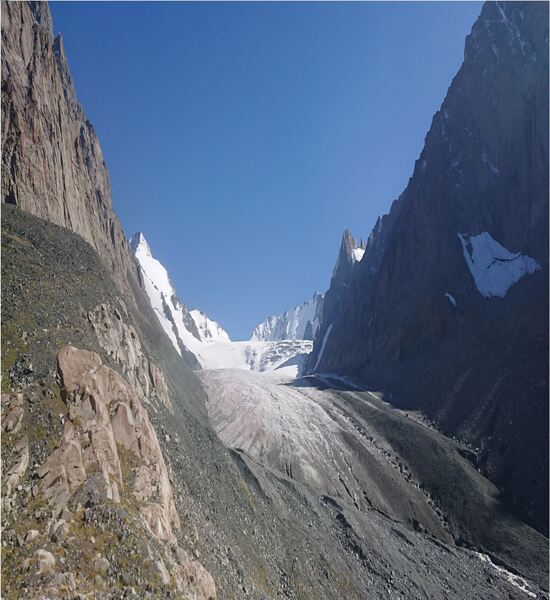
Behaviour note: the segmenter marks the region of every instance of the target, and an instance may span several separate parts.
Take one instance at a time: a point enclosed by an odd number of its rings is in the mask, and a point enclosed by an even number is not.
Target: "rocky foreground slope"
[[[469,522],[459,507],[491,506],[495,493],[451,443],[426,430],[423,444],[403,432],[402,417],[380,422],[356,398],[288,388],[264,381],[241,408],[234,410],[235,395],[246,397],[251,385],[239,377],[263,377],[240,369],[237,388],[223,380],[218,407],[225,419],[243,416],[243,441],[223,437],[231,450],[227,452],[209,427],[202,390],[187,377],[183,362],[159,327],[147,302],[131,315],[97,253],[77,235],[9,206],[2,210],[3,394],[2,399],[3,510],[2,593],[7,598],[73,597],[76,591],[90,598],[147,597],[219,598],[383,598],[390,594],[419,598],[443,593],[455,598],[523,598],[522,583],[479,556],[456,546],[455,541],[489,552],[486,541],[467,536]],[[544,538],[507,516],[500,521],[495,555],[528,578],[528,590],[537,590],[544,579]],[[273,431],[265,446],[290,443],[291,459],[266,461],[246,436],[260,444],[265,430]],[[311,438],[311,454],[300,455],[304,437],[294,439],[294,428],[317,430],[317,422],[326,430]],[[430,495],[458,501],[458,508],[441,512],[430,499]],[[256,403],[266,411],[265,419],[251,420],[248,407]],[[335,456],[321,472],[315,445],[323,449],[321,460]],[[316,484],[302,474],[318,470],[324,475]],[[436,471],[424,459],[433,454],[439,456]],[[474,503],[463,503],[472,482]],[[445,482],[436,482],[435,473],[450,473]],[[372,470],[357,466],[369,457]],[[215,379],[206,381],[210,392],[217,383]]]
[[[479,467],[501,490],[509,506],[546,536],[548,529],[548,3],[487,2],[466,41],[464,63],[452,82],[442,106],[435,116],[409,183],[388,214],[379,219],[368,240],[363,258],[350,269],[337,269],[325,298],[325,307],[308,366],[309,370],[359,376],[374,389],[384,389],[400,407],[422,409],[446,431],[479,449]]]

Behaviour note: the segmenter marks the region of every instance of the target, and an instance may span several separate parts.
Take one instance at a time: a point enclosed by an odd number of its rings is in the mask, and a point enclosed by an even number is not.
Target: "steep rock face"
[[[313,351],[308,360],[308,369],[317,372],[324,356],[328,341],[332,333],[332,326],[334,319],[338,317],[340,311],[345,308],[350,287],[354,274],[359,264],[364,258],[366,244],[361,240],[359,246],[349,230],[345,230],[342,239],[335,266],[333,272],[329,289],[325,295],[322,310],[321,326],[318,330],[316,339],[321,341],[313,346]],[[365,260],[369,259],[368,254]]]
[[[269,317],[255,328],[251,337],[251,341],[303,340],[312,340],[318,328],[323,304],[323,295],[315,292],[310,300],[305,301],[302,305],[298,305],[285,311],[280,315],[273,315]]]
[[[548,194],[548,4],[486,3],[466,42],[464,62],[432,124],[408,185],[387,216],[378,221],[368,241],[364,259],[358,264],[344,293],[331,303],[337,287],[332,284],[308,367],[320,371],[360,375],[371,384],[395,393],[394,402],[419,407],[436,417],[443,428],[480,447],[480,464],[525,519],[547,533],[548,467],[547,404]]]
[[[346,229],[344,232],[340,248],[335,266],[333,270],[332,280],[342,285],[347,285],[352,276],[354,265],[362,260],[365,252],[366,245],[362,239],[358,245],[350,231]]]
[[[108,263],[120,285],[124,285],[126,274],[133,264],[120,223],[112,209],[110,183],[98,139],[77,100],[61,37],[53,38],[51,17],[47,4],[40,2],[3,2],[2,8],[2,202],[15,204],[26,211],[71,229],[88,241]]]
[[[68,450],[73,449],[73,468],[70,459],[63,471],[75,479],[76,488],[86,480],[85,464],[89,471],[99,470],[105,482],[109,499],[120,501],[120,489],[123,485],[121,468],[117,444],[131,452],[140,463],[135,469],[135,489],[132,493],[140,503],[141,516],[152,534],[164,541],[175,542],[174,529],[180,525],[166,466],[156,434],[136,391],[117,373],[103,365],[98,355],[92,352],[80,350],[70,346],[63,346],[58,353],[59,372],[69,410],[69,419],[66,423],[62,445],[49,459],[53,467],[44,466],[42,476],[67,462]],[[78,440],[75,436],[75,425],[89,440],[90,444],[83,453]],[[159,503],[154,501],[158,494]]]

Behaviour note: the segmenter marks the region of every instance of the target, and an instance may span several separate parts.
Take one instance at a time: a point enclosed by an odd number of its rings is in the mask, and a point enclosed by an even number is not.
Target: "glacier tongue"
[[[459,233],[458,236],[462,244],[464,257],[478,290],[486,299],[494,296],[505,297],[510,287],[527,274],[531,274],[540,269],[540,265],[531,257],[519,253],[512,253],[495,240],[487,231],[474,236]]]

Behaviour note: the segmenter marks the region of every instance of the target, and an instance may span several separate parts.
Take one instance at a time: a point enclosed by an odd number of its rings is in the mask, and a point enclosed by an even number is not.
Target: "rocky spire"
[[[349,279],[351,274],[351,270],[354,264],[362,259],[366,247],[365,243],[361,237],[359,246],[350,231],[346,228],[343,234],[339,252],[336,264],[334,268],[332,278],[346,283]]]

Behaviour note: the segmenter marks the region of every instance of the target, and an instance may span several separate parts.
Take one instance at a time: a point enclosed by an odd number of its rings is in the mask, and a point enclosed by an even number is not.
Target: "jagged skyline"
[[[118,5],[114,3],[52,4],[54,31],[62,33],[79,99],[100,138],[111,181],[114,207],[128,236],[142,229],[189,306],[197,306],[223,325],[233,339],[246,339],[257,323],[309,298],[314,291],[326,292],[344,228],[366,240],[377,218],[405,188],[433,116],[463,58],[464,39],[481,8],[477,3],[408,4],[398,9],[390,3],[221,5],[175,3]]]

